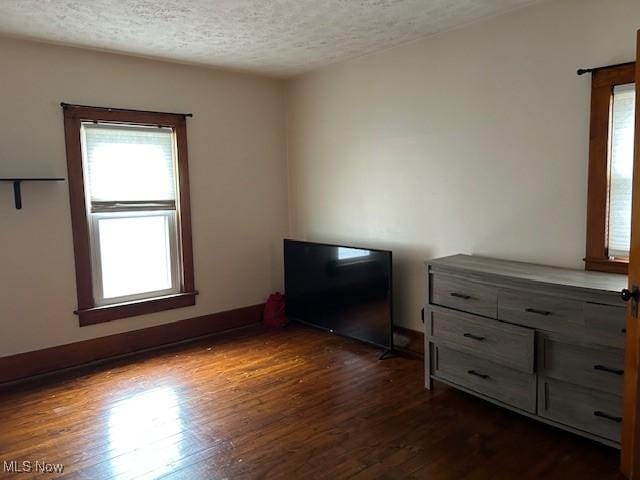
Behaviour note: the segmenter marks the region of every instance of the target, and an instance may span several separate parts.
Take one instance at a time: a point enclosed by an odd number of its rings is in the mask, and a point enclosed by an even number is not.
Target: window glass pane
[[[97,232],[100,251],[100,264],[104,299],[172,289],[171,261],[170,222],[173,212],[164,212],[162,214],[140,215],[131,217],[97,218]]]
[[[609,203],[608,248],[609,256],[616,257],[627,257],[629,253],[630,243],[631,209],[631,201],[633,162],[634,135],[635,93],[634,84],[616,86],[614,90],[611,132]]]
[[[84,142],[84,152],[88,183],[88,196],[91,201],[133,201],[156,200],[175,200],[175,181],[173,155],[173,131],[167,128],[105,125],[84,123],[82,126]]]

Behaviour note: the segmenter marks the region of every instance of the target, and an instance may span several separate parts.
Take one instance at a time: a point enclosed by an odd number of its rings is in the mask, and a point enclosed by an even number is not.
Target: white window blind
[[[610,257],[628,257],[630,245],[631,215],[631,203],[634,139],[635,97],[635,84],[619,85],[614,88],[610,133],[610,174],[608,220],[608,253]]]
[[[143,201],[176,200],[173,144],[173,131],[168,128],[90,124],[83,124],[84,144],[90,196],[90,201]]]

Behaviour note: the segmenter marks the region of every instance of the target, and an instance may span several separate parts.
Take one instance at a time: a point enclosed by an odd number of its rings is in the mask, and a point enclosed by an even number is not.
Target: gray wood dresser
[[[425,310],[425,356],[426,388],[431,388],[432,378],[512,410],[615,447],[619,447],[621,428],[625,326],[625,305],[619,293],[628,283],[625,275],[581,271],[465,255],[456,255],[427,262],[427,304]]]

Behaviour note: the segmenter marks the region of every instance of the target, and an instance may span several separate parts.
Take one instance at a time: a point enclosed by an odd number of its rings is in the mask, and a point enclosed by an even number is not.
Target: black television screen
[[[284,246],[286,311],[289,318],[388,349],[392,349],[392,292],[391,288],[392,256],[390,251],[357,248],[284,239]]]

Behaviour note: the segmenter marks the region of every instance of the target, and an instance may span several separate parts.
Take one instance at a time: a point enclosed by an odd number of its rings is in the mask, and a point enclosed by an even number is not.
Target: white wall
[[[285,113],[285,83],[274,79],[0,38],[0,175],[67,175],[61,102],[194,113],[188,124],[196,286],[200,292],[196,306],[81,328],[72,312],[77,306],[67,184],[23,184],[24,210],[14,211],[11,185],[0,183],[0,357],[263,302],[267,294],[282,287],[281,239],[289,230],[294,237],[393,248],[395,256],[396,322],[420,330],[419,309],[424,299],[423,259],[459,252],[465,252],[581,268],[584,249],[589,97],[589,78],[574,75],[577,68],[632,60],[636,28],[640,28],[640,3],[635,0],[551,0],[408,45],[303,75],[289,82],[289,107]]]
[[[0,183],[0,356],[63,344],[263,302],[268,293],[281,288],[281,241],[286,232],[285,125],[284,83],[276,80],[214,70],[0,38],[0,176],[46,175],[67,176],[62,112],[60,102],[150,110],[194,113],[187,123],[196,288],[200,291],[196,306],[81,328],[72,312],[76,307],[74,263],[67,184],[23,184],[23,211],[14,210],[11,184]]]
[[[391,248],[395,255],[396,323],[420,330],[419,310],[424,300],[423,259],[461,252],[580,268],[584,257],[590,76],[577,77],[575,69],[634,60],[636,28],[640,28],[640,3],[636,0],[550,0],[434,37],[304,75],[291,81],[288,112],[290,219],[292,234],[298,238]]]

